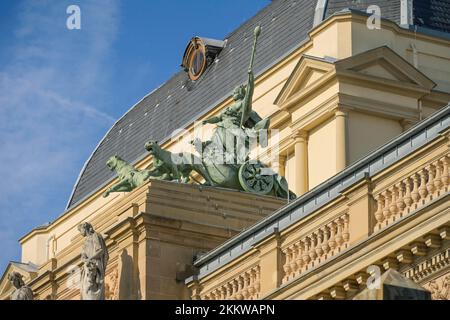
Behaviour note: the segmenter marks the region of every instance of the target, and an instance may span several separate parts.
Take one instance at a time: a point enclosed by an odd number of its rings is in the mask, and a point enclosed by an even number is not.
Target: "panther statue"
[[[109,188],[103,193],[103,197],[108,197],[111,192],[128,192],[133,190],[141,185],[151,177],[156,174],[150,170],[139,170],[135,168],[129,164],[117,155],[113,155],[115,156],[110,157],[106,164],[109,169],[116,172],[118,176],[119,182],[115,184]]]
[[[183,183],[186,183],[190,181],[192,171],[196,172],[205,179],[205,185],[212,185],[212,181],[200,158],[188,152],[174,153],[163,149],[158,145],[157,141],[151,140],[145,144],[145,148],[153,157],[153,170],[160,172],[165,172],[169,173],[173,180]]]

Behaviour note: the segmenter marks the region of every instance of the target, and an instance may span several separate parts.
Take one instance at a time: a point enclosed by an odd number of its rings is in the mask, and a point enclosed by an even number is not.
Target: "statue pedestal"
[[[150,183],[138,188],[121,199],[110,214],[118,216],[118,222],[104,231],[108,236],[110,259],[107,274],[115,274],[115,280],[106,279],[106,284],[109,289],[105,299],[189,299],[190,295],[184,283],[185,279],[195,273],[193,266],[194,257],[213,249],[234,235],[270,214],[287,202],[284,200],[267,196],[260,196],[248,193],[219,188],[159,181],[151,181]],[[109,282],[114,282],[114,291],[112,286]]]
[[[366,288],[356,295],[352,300],[431,300],[431,293],[413,281],[405,277],[395,270],[394,269],[390,269],[381,276],[379,289],[370,289]]]

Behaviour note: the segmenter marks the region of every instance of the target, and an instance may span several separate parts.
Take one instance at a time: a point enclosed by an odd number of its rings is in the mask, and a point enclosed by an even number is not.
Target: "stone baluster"
[[[226,294],[226,299],[232,299],[233,293],[233,289],[232,284],[228,282],[228,283],[225,284]]]
[[[235,279],[233,279],[231,283],[232,289],[232,295],[231,299],[233,300],[237,300],[238,286],[237,280]]]
[[[396,186],[392,186],[390,189],[390,193],[391,197],[389,209],[390,213],[390,217],[395,217],[398,211],[396,201],[397,203],[397,188]]]
[[[302,255],[304,251],[304,246],[302,242],[300,241],[296,243],[297,250],[296,263],[297,270],[298,274],[300,274],[303,266],[303,262]]]
[[[258,265],[255,269],[256,271],[255,286],[256,294],[256,298],[258,298],[260,290],[260,268]]]
[[[375,213],[375,217],[377,222],[380,224],[385,220],[383,213],[384,206],[385,200],[383,196],[383,195],[380,194],[376,196],[375,199],[377,203],[377,209]]]
[[[238,276],[237,279],[237,290],[236,299],[239,300],[243,300],[242,290],[244,285],[242,276]]]
[[[388,221],[391,215],[391,212],[389,208],[390,206],[390,199],[391,197],[390,192],[389,190],[385,190],[382,194],[383,197],[385,201],[383,209],[383,213],[384,219]]]
[[[244,300],[248,300],[250,295],[249,290],[248,291],[250,284],[250,277],[249,277],[247,272],[246,272],[242,275],[243,281],[243,288],[242,292],[243,298]]]
[[[252,295],[252,299],[256,300],[258,292],[257,285],[257,279],[256,270],[257,269],[253,268],[251,270],[250,268],[251,281]]]
[[[216,300],[223,300],[222,290],[221,286],[220,288],[218,288],[214,291]]]
[[[342,219],[337,219],[335,223],[336,223],[337,227],[336,240],[336,242],[338,246],[338,248],[340,248],[344,241],[343,238],[343,233],[342,235],[343,229],[343,224],[341,220]]]
[[[412,196],[413,203],[418,203],[420,199],[421,196],[419,191],[420,183],[420,175],[416,173],[412,176],[413,184],[413,189],[411,193],[411,198]]]
[[[328,227],[327,226],[323,226],[322,228],[323,236],[324,237],[322,243],[322,249],[325,255],[327,255],[330,250],[329,243],[329,239],[330,231]]]
[[[440,160],[439,160],[434,163],[436,171],[435,170],[435,175],[433,183],[437,191],[440,191],[443,185],[442,180],[442,174],[443,168],[442,164]]]
[[[400,217],[402,217],[404,209],[405,209],[406,205],[404,201],[405,189],[403,182],[401,182],[396,185],[397,193],[397,199],[396,204],[398,213]]]
[[[425,170],[426,169],[428,173],[428,180],[426,186],[429,195],[433,195],[436,189],[434,185],[435,168],[434,165],[430,164],[431,165],[426,166]]]
[[[450,179],[449,168],[449,164],[450,164],[448,156],[444,156],[441,160],[442,167],[442,171],[441,180],[443,184],[443,187],[446,188],[449,186]]]
[[[329,248],[330,246],[331,251],[334,251],[336,248],[337,242],[336,244],[335,233],[336,233],[335,224],[336,223],[332,222],[328,225],[330,232],[330,238],[328,242]],[[332,253],[333,255],[333,252]]]
[[[291,257],[290,264],[291,274],[295,274],[297,270],[297,265],[296,263],[298,252],[295,244],[294,244],[290,246],[291,250]]]
[[[317,239],[315,234],[313,234],[309,236],[310,242],[310,246],[309,255],[311,259],[312,262],[314,262],[317,257],[317,255],[315,249],[317,243]]]
[[[423,169],[419,171],[420,181],[419,192],[421,199],[425,200],[428,194],[427,187],[426,188],[427,182],[427,171],[424,169]]]
[[[405,187],[405,194],[403,199],[406,206],[406,208],[408,208],[409,209],[413,202],[412,195],[411,184],[411,180],[410,178],[406,178],[403,182]]]
[[[349,216],[348,214],[344,214],[342,217],[343,225],[343,234],[342,232],[343,239],[345,244],[348,244],[350,238],[349,227]]]
[[[311,259],[309,255],[310,243],[310,241],[308,237],[307,237],[302,241],[304,244],[304,250],[302,256],[302,258],[304,262],[304,266],[305,270],[306,270]]]
[[[226,300],[227,298],[227,293],[225,285],[224,287],[223,285],[220,289],[220,296],[221,298],[219,299],[223,300]]]
[[[323,238],[323,234],[321,230],[319,229],[315,234],[317,241],[315,249],[317,256],[320,259],[322,257],[323,253],[322,244]]]
[[[256,291],[255,286],[255,281],[256,275],[254,269],[252,269],[249,271],[249,275],[250,281],[249,288],[248,288],[250,299],[255,299],[255,295]]]

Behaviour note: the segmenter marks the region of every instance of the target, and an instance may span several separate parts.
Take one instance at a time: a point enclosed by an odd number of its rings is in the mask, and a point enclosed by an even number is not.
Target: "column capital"
[[[293,130],[292,135],[291,133],[291,138],[295,141],[303,142],[307,142],[308,140],[309,135],[307,131],[306,130],[302,130],[298,129],[299,130]]]
[[[348,115],[348,109],[340,106],[337,107],[333,110],[335,115],[335,117],[347,117]]]

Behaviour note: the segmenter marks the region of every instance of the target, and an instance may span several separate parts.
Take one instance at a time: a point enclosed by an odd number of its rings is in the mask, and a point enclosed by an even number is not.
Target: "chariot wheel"
[[[266,195],[272,192],[274,185],[274,178],[272,174],[270,174],[270,169],[266,168],[263,164],[258,161],[257,163],[247,161],[240,167],[238,173],[239,181],[242,187],[245,191],[253,193],[262,195]],[[265,175],[265,173],[263,169],[268,169]]]

